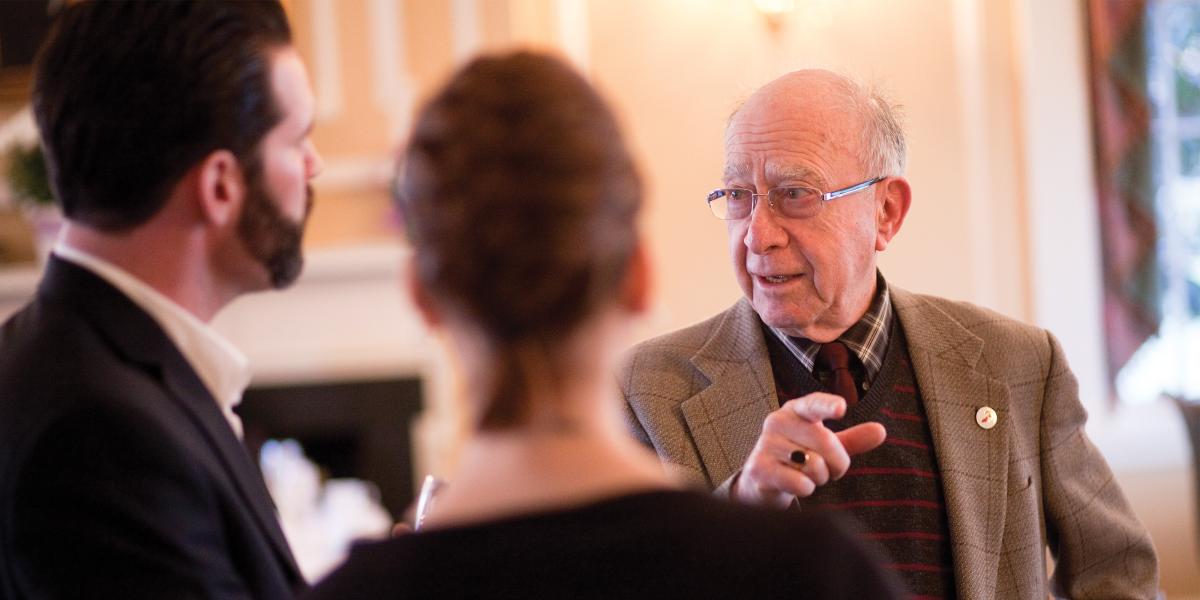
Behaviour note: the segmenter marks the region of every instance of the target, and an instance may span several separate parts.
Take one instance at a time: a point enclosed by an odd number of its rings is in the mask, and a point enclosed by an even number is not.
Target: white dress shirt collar
[[[231,343],[206,324],[178,304],[116,265],[71,246],[60,240],[53,250],[54,255],[88,270],[118,289],[156,321],[192,367],[216,401],[219,408],[235,433],[241,438],[242,430],[240,418],[232,411],[239,402],[252,376],[247,357]]]

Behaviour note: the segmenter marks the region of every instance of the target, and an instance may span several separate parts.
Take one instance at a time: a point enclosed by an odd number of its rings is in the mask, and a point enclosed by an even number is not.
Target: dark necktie
[[[844,343],[837,341],[821,344],[816,356],[817,364],[829,370],[830,374],[825,391],[844,397],[848,407],[854,406],[858,400],[858,390],[853,376],[850,371],[849,352]]]

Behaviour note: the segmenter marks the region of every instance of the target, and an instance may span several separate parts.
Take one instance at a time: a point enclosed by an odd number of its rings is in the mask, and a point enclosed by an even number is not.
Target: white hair
[[[901,122],[900,107],[888,99],[877,87],[868,87],[848,79],[857,88],[863,122],[860,147],[865,149],[864,164],[870,171],[872,176],[904,176],[906,164],[906,138]]]

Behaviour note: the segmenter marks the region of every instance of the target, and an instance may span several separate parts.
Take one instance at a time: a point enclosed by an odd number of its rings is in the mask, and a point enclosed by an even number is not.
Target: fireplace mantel
[[[247,354],[255,373],[255,384],[421,374],[429,363],[429,335],[401,291],[399,275],[406,250],[398,245],[379,244],[309,250],[303,275],[290,289],[246,295],[226,307],[214,321],[213,326]],[[5,319],[29,300],[36,288],[42,270],[32,265],[0,269],[0,319]]]

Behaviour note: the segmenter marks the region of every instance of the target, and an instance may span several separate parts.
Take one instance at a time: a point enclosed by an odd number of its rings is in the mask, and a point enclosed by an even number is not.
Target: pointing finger
[[[842,397],[822,392],[817,392],[788,401],[784,406],[806,421],[815,422],[840,418],[844,415],[846,408],[846,402]]]
[[[836,434],[848,454],[852,456],[872,450],[882,444],[885,440],[887,435],[886,430],[879,422],[867,422],[846,429]]]

